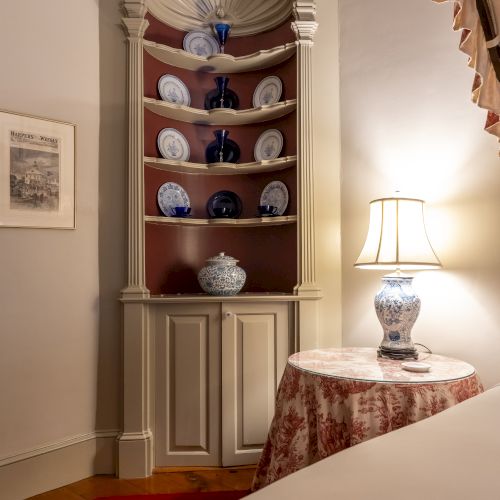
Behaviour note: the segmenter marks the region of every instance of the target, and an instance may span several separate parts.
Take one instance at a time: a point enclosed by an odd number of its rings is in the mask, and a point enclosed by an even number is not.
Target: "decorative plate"
[[[282,90],[282,82],[279,77],[275,76],[268,76],[261,81],[257,86],[254,92],[253,97],[253,107],[256,108],[266,105],[271,105],[279,102],[281,96]]]
[[[280,155],[283,145],[283,136],[279,130],[275,129],[268,129],[259,136],[254,148],[254,156],[256,161],[276,159]]]
[[[242,204],[238,195],[231,191],[219,191],[211,195],[207,202],[207,211],[211,217],[223,217],[236,218],[240,216],[242,209]],[[217,212],[224,209],[229,210],[229,213],[224,215]]]
[[[164,215],[171,217],[175,207],[181,206],[186,207],[190,207],[190,200],[185,190],[178,184],[172,182],[168,182],[161,185],[157,194],[157,200],[160,208]]]
[[[188,161],[190,154],[190,150],[189,145],[184,135],[174,128],[164,128],[158,133],[157,142],[158,148],[163,158],[171,160],[184,161]]]
[[[283,182],[279,181],[272,181],[265,187],[261,194],[260,201],[260,205],[271,205],[277,207],[277,215],[283,215],[287,207],[289,199],[288,191],[286,186]]]
[[[189,106],[191,101],[189,90],[183,82],[177,77],[173,75],[165,74],[158,79],[158,90],[162,100],[181,105]]]
[[[220,47],[218,41],[211,35],[202,31],[192,31],[187,33],[183,40],[183,46],[184,50],[192,54],[202,57],[208,57],[220,53]]]

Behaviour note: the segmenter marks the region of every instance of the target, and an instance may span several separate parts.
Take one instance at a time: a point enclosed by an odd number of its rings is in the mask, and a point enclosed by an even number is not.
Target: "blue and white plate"
[[[189,106],[191,101],[189,90],[185,84],[178,77],[168,74],[164,74],[158,81],[158,90],[162,100],[175,104]]]
[[[168,182],[161,185],[157,194],[157,200],[160,208],[164,215],[171,217],[175,207],[190,207],[190,200],[185,190],[178,184],[172,182]]]
[[[268,76],[263,79],[257,86],[254,92],[253,97],[253,107],[256,108],[266,105],[271,105],[279,102],[282,92],[282,82],[280,78],[276,76]]]
[[[185,51],[198,56],[207,58],[220,52],[220,47],[218,41],[211,35],[202,31],[192,31],[187,33],[183,40],[183,47]]]
[[[190,150],[189,145],[184,135],[174,128],[164,128],[158,133],[157,142],[158,148],[163,158],[171,160],[184,161],[188,161],[190,154]]]
[[[282,216],[286,210],[288,204],[289,198],[288,190],[286,186],[283,182],[279,181],[272,181],[265,187],[261,194],[260,201],[260,205],[271,205],[277,207],[276,215]]]
[[[283,144],[283,135],[278,129],[268,129],[259,136],[254,148],[254,156],[256,161],[269,160],[278,158],[282,150]]]

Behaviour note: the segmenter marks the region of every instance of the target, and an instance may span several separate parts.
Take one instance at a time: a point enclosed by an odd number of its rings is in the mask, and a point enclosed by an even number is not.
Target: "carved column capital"
[[[318,26],[316,19],[316,6],[314,0],[299,0],[293,3],[293,12],[295,20],[292,24],[292,28],[296,36],[297,40],[301,41],[312,42],[313,39]]]
[[[145,14],[147,13],[146,0],[123,0],[123,9],[126,16],[122,20],[122,25],[128,38],[133,39],[143,38],[146,30],[149,25],[148,21],[144,19]]]
[[[125,12],[127,17],[132,18],[144,18],[147,11],[146,0],[123,0],[123,8]]]
[[[124,28],[126,34],[129,39],[142,39],[146,30],[149,25],[149,21],[145,19],[141,18],[130,18],[126,17],[122,19],[122,24]]]

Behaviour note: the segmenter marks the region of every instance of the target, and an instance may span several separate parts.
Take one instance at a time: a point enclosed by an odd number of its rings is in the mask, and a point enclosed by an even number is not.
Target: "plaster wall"
[[[412,334],[413,340],[429,346],[434,352],[466,360],[474,364],[486,387],[499,382],[500,330],[500,232],[500,168],[497,139],[482,131],[487,112],[476,107],[470,100],[473,71],[467,67],[467,57],[458,50],[460,34],[452,31],[453,3],[437,4],[429,0],[380,0],[373,2],[362,0],[340,0],[340,61],[342,152],[342,258],[343,344],[347,346],[377,346],[383,336],[373,306],[373,298],[380,286],[380,278],[385,272],[353,269],[353,265],[361,250],[368,226],[369,202],[376,198],[393,194],[398,189],[402,194],[426,199],[426,220],[429,237],[443,265],[442,271],[415,272],[415,286],[422,300],[421,312]]]
[[[338,1],[316,0],[318,29],[314,39],[313,56],[313,115],[314,153],[316,250],[317,280],[323,292],[323,297],[319,304],[319,335],[316,346],[329,347],[340,346],[342,341],[341,320],[341,281],[340,196],[340,111],[339,88],[339,57]]]
[[[98,250],[99,66],[98,1],[84,0],[18,0],[2,3],[0,57],[3,75],[0,79],[0,108],[70,122],[76,124],[76,230],[0,228],[0,274],[2,286],[0,293],[1,312],[0,317],[0,458],[9,460],[19,455],[94,432],[96,419],[99,307]]]

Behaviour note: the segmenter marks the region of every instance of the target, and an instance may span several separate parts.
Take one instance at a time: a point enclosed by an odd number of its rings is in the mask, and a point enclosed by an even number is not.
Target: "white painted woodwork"
[[[192,303],[201,303],[215,302],[219,303],[223,300],[226,303],[246,303],[250,302],[255,303],[272,303],[279,302],[284,303],[289,302],[316,301],[317,297],[307,296],[299,296],[294,294],[274,292],[265,293],[251,292],[245,292],[240,294],[232,296],[213,296],[202,293],[186,294],[168,294],[152,295],[146,299],[130,298],[124,298],[121,302],[128,303],[139,303],[156,304],[169,303],[173,304]]]
[[[168,46],[145,40],[143,44],[146,51],[161,62],[177,67],[194,71],[202,71],[212,73],[237,73],[251,71],[256,71],[277,65],[293,56],[296,52],[296,44],[292,42],[287,44],[256,52],[245,56],[235,57],[229,54],[217,54],[206,58],[189,53],[181,49],[172,48]]]
[[[243,125],[269,121],[277,119],[286,115],[292,112],[296,109],[297,103],[296,99],[283,101],[271,105],[267,105],[256,108],[237,110],[229,108],[217,108],[209,110],[200,109],[145,97],[144,102],[145,108],[158,115],[175,120],[202,125]]]
[[[209,31],[213,22],[228,22],[232,24],[231,36],[240,36],[251,35],[270,30],[284,22],[291,14],[291,2],[287,0],[231,0],[206,0],[193,2],[189,0],[148,0],[148,8],[153,15],[164,23],[183,31],[200,30]]]
[[[297,130],[298,184],[298,212],[300,216],[298,226],[298,281],[295,291],[299,296],[310,296],[321,298],[322,290],[316,280],[316,251],[315,247],[316,235],[315,223],[316,217],[315,211],[313,121],[313,101],[312,80],[313,68],[312,61],[313,39],[318,26],[316,19],[316,6],[314,0],[296,0],[293,5],[294,20],[292,27],[297,39]],[[313,348],[319,346],[319,306],[317,302],[308,302],[304,301],[297,303],[295,309],[298,349]]]
[[[287,156],[269,160],[264,160],[246,163],[215,163],[205,164],[151,157],[145,157],[144,162],[147,166],[167,171],[183,173],[213,174],[236,175],[279,171],[296,165],[297,160],[297,156]]]
[[[297,152],[299,168],[298,182],[299,186],[299,211],[301,215],[299,223],[299,260],[298,264],[299,276],[299,282],[297,288],[298,294],[308,294],[321,295],[321,290],[316,283],[315,268],[315,233],[314,178],[312,112],[312,57],[313,37],[318,26],[315,20],[316,14],[315,2],[312,0],[294,1],[294,11],[295,21],[291,24],[297,38],[298,77],[297,82],[298,103],[297,112]]]
[[[153,465],[152,458],[151,403],[150,364],[150,351],[149,305],[140,303],[124,304],[124,328],[123,351],[124,386],[123,403],[124,408],[123,431],[119,437],[118,448],[119,452],[118,471],[120,477],[145,477],[151,474]]]
[[[219,431],[220,409],[220,306],[216,304],[159,305],[156,314],[156,370],[155,451],[155,466],[182,465],[197,465],[214,466],[220,464],[220,435]]]
[[[122,290],[122,295],[132,295],[147,296],[149,292],[146,287],[145,282],[144,237],[144,223],[141,216],[144,212],[143,175],[144,112],[142,101],[144,92],[143,75],[143,35],[149,25],[148,21],[142,18],[145,12],[144,2],[125,1],[124,6],[130,17],[123,18],[123,25],[127,35],[128,79],[128,129],[129,133],[128,148],[128,282],[126,288]]]
[[[153,465],[233,465],[257,462],[273,412],[275,393],[290,350],[304,345],[315,347],[317,343],[318,306],[321,290],[316,282],[314,236],[314,181],[312,129],[312,38],[316,29],[314,0],[300,0],[293,3],[295,42],[239,57],[223,53],[206,58],[142,39],[149,22],[143,18],[147,9],[166,24],[178,22],[168,14],[175,6],[170,0],[124,0],[125,16],[123,20],[128,42],[128,279],[121,296],[124,307],[124,428],[118,440],[119,477],[139,477],[151,475]],[[144,110],[143,49],[163,63],[190,70],[228,74],[273,68],[297,53],[297,157],[275,160],[271,163],[223,164],[208,165],[185,162],[181,166],[159,159],[144,159]],[[227,298],[199,296],[173,297],[150,297],[145,282],[144,223],[208,225],[212,224],[254,227],[263,224],[298,224],[298,282],[293,295],[263,294],[253,298],[246,295]],[[167,218],[144,216],[144,162],[149,165],[166,170],[196,173],[205,170],[212,174],[251,173],[297,165],[298,216],[223,220]],[[291,13],[291,3],[287,0],[255,0],[221,0],[228,12],[218,12],[223,16],[231,16],[229,5],[239,5],[250,13],[246,33],[241,24],[241,34],[263,31],[278,24]],[[188,9],[196,8],[214,1],[174,0]],[[187,22],[181,10],[176,16]],[[232,314],[227,318],[221,315],[221,310]],[[233,36],[240,29],[234,27]]]
[[[144,216],[145,222],[157,224],[182,225],[191,226],[235,226],[240,227],[273,226],[288,224],[291,224],[297,222],[297,216],[258,217],[249,219],[239,219],[219,218],[207,219],[185,218],[161,216]]]
[[[222,303],[222,466],[251,464],[257,462],[266,439],[268,430],[273,417],[276,391],[289,355],[289,304],[230,304]]]

